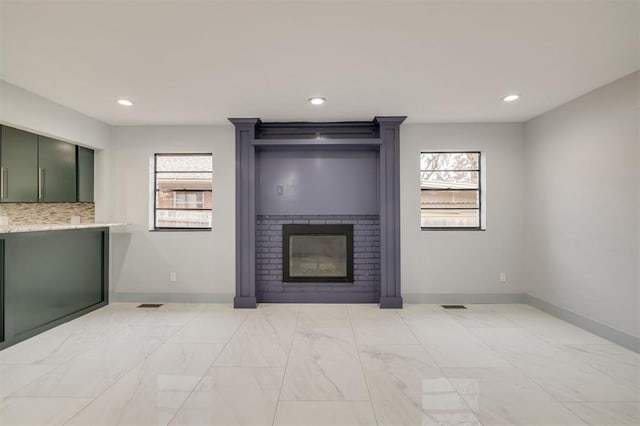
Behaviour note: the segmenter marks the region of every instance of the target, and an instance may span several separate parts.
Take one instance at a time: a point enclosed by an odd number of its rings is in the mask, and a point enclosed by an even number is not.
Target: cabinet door
[[[38,154],[39,180],[39,202],[75,202],[77,199],[76,188],[76,149],[74,145],[39,135]]]
[[[2,125],[0,157],[2,177],[0,181],[2,187],[0,193],[2,202],[37,202],[38,170],[38,136],[31,133]]]
[[[78,146],[77,165],[77,171],[78,175],[77,179],[78,193],[78,202],[94,202],[94,151],[90,149]]]

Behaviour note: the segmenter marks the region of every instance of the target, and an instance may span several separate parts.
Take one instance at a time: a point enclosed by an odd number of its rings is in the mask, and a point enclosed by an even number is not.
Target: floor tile
[[[565,403],[566,407],[573,412],[588,424],[596,426],[605,425],[611,426],[618,425],[636,425],[640,424],[640,404],[634,403],[618,403],[614,402],[604,403],[595,403]]]
[[[468,309],[459,309],[445,310],[446,314],[455,320],[463,326],[467,328],[511,328],[516,326],[516,324],[505,316],[498,314],[493,308],[494,305],[466,305]]]
[[[113,425],[124,424],[141,426],[148,425],[167,424],[198,383],[222,348],[222,344],[164,344],[155,351],[145,360],[119,380],[73,418],[67,425]]]
[[[368,400],[369,397],[352,331],[348,328],[311,329],[298,331],[295,336],[287,367],[281,396],[281,400],[317,400],[321,401],[338,400]]]
[[[141,361],[160,344],[147,344],[119,343],[101,346],[79,356],[71,362],[57,367],[17,392],[14,396],[88,398],[94,398],[112,385],[125,373]]]
[[[420,342],[440,367],[484,367],[491,368],[508,367],[509,365],[505,360],[471,333],[469,329],[459,324],[454,320],[441,318],[436,321],[425,321],[411,320],[409,324]]]
[[[300,311],[297,323],[297,329],[324,328],[351,328],[351,325],[346,305],[322,304],[305,304],[300,306]]]
[[[175,334],[168,340],[172,343],[226,343],[236,332],[239,327],[245,320],[249,312],[245,311],[228,311],[224,310],[218,311],[205,310],[197,313]]]
[[[285,367],[292,342],[300,306],[281,305],[281,307],[261,306],[256,310],[249,313],[247,318],[230,340],[216,361],[215,366],[267,367]]]
[[[376,417],[380,424],[397,425],[412,425],[438,421],[437,412],[430,403],[432,398],[437,398],[444,393],[458,395],[453,388],[443,377],[441,370],[436,366],[434,362],[420,345],[360,345],[359,350]],[[438,414],[445,415],[456,415],[447,409]],[[463,414],[471,411],[468,408],[463,410]]]
[[[22,365],[0,365],[0,400],[9,396],[13,393],[44,375],[56,367],[55,365],[37,364],[30,364]]]
[[[581,420],[560,403],[556,401],[538,385],[519,370],[515,368],[496,368],[492,369],[470,368],[460,368],[456,369],[444,369],[444,373],[453,386],[462,396],[481,422],[487,425],[543,425],[582,424]]]
[[[559,347],[548,343],[536,336],[532,336],[528,330],[514,329],[475,329],[474,333],[504,359],[508,361],[511,365],[519,369],[559,402],[578,401],[595,401],[599,402],[614,401],[634,401],[639,400],[639,394],[635,390],[616,381],[595,369]]]
[[[587,364],[591,367],[608,376],[616,381],[629,387],[640,393],[640,354],[634,352],[614,344],[597,344],[595,345],[566,345],[561,347],[573,357]]]
[[[596,344],[607,343],[609,342],[602,338],[570,324],[548,314],[526,305],[511,305],[512,309],[507,310],[503,308],[502,312],[497,311],[502,315],[533,334],[550,343],[555,344]]]
[[[370,401],[280,401],[278,407],[274,423],[275,426],[333,426],[337,425],[346,426],[355,426],[376,425],[376,421]]]
[[[272,423],[275,412],[284,371],[282,368],[250,368],[228,367],[213,367],[207,374],[191,395],[187,399],[170,424],[175,425],[222,425],[226,426],[241,425],[267,425]]]
[[[90,402],[90,399],[74,398],[9,398],[0,405],[0,424],[8,426],[37,426],[62,425],[77,412]]]
[[[364,305],[366,306],[349,305],[349,315],[354,332],[357,344],[417,344],[418,342],[411,330],[402,320],[395,309],[382,310],[375,306]]]

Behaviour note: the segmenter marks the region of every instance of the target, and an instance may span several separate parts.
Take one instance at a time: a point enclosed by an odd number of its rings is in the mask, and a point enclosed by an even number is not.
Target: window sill
[[[484,228],[458,227],[421,227],[422,232],[423,231],[486,231],[486,229]]]
[[[155,229],[149,229],[149,232],[203,232],[201,231],[207,232],[211,232],[213,228],[159,228]]]

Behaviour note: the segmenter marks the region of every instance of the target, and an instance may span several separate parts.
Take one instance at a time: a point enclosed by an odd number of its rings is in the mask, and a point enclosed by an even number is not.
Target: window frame
[[[188,193],[193,192],[213,192],[213,153],[154,153],[153,160],[153,185],[152,189],[153,207],[153,226],[150,231],[168,232],[181,231],[212,231],[212,225],[208,227],[157,227],[157,210],[170,211],[183,211],[187,210],[198,211],[210,211],[213,218],[213,205],[210,209],[204,208],[195,208],[191,209],[181,208],[158,208],[158,183],[157,179],[158,173],[211,173],[211,189],[195,191],[193,190],[176,190],[172,192],[184,192]],[[211,171],[199,171],[195,170],[187,171],[166,171],[158,172],[157,167],[158,157],[180,157],[178,156],[192,157],[201,156],[206,157],[210,157],[212,162],[212,167]],[[203,194],[203,205],[205,198]]]
[[[482,169],[483,157],[482,152],[478,150],[459,150],[457,151],[452,150],[448,151],[420,151],[420,161],[422,154],[458,154],[462,153],[469,154],[478,154],[478,169],[459,170],[455,169],[433,170],[419,168],[420,174],[424,171],[461,172],[478,172],[478,185],[477,189],[442,189],[422,188],[422,180],[420,177],[420,200],[422,200],[422,191],[434,191],[438,192],[451,191],[478,191],[478,207],[470,208],[424,208],[420,205],[420,223],[422,231],[485,231],[483,220],[483,167]],[[477,210],[478,214],[478,226],[432,226],[422,226],[422,210],[449,210]]]

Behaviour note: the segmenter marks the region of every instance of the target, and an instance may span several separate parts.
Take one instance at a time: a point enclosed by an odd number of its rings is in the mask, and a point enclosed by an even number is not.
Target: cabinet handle
[[[5,198],[4,187],[5,180],[4,177],[5,173],[5,169],[6,168],[2,167],[0,169],[0,199],[4,199]]]
[[[38,168],[38,198],[41,199],[43,198],[43,170],[42,168]]]

